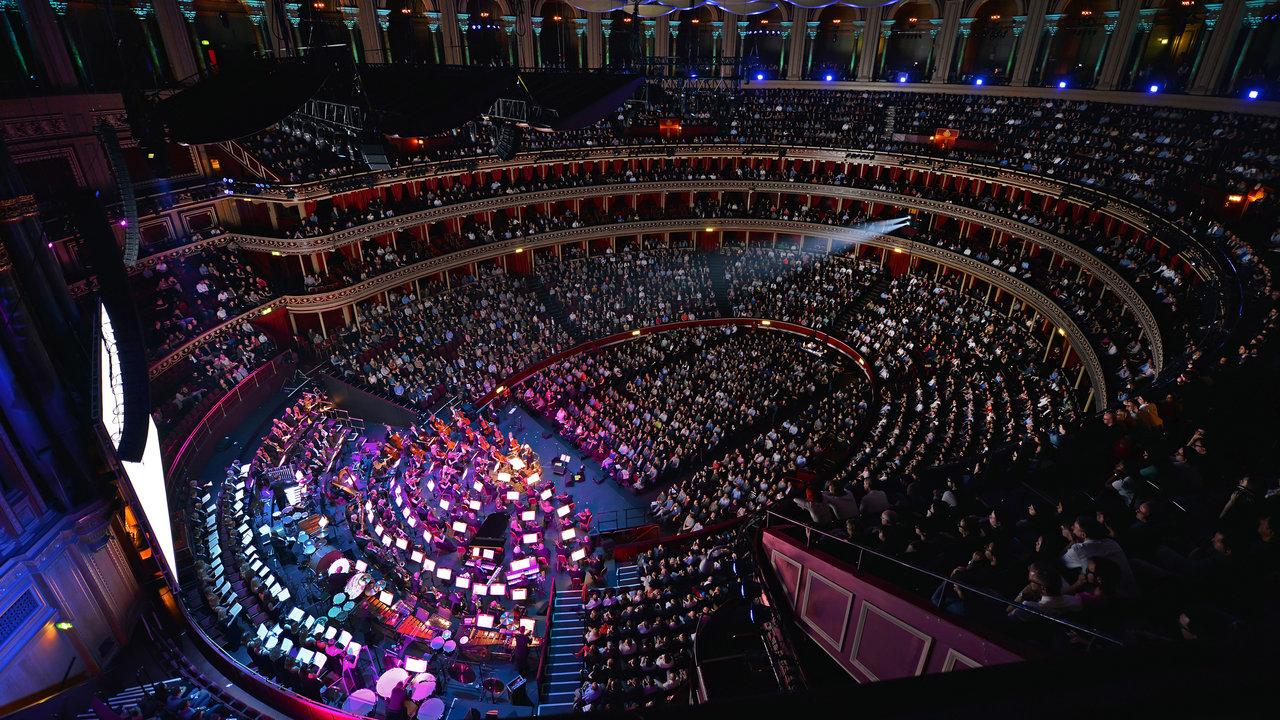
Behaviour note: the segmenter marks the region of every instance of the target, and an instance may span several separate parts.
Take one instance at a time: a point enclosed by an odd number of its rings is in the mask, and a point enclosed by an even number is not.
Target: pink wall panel
[[[941,615],[925,603],[899,594],[896,589],[873,577],[857,573],[849,564],[819,551],[813,550],[775,528],[765,529],[763,540],[766,555],[804,631],[855,679],[867,682],[1019,661],[1021,655],[950,617]]]

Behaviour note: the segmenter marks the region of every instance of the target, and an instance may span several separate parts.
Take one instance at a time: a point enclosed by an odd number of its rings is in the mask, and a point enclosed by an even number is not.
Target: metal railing
[[[892,583],[901,589],[915,593],[910,587],[868,567],[877,563],[935,587],[934,597],[944,597],[947,591],[960,590],[967,596],[979,599],[1006,610],[1015,610],[1020,614],[1068,636],[1074,635],[1084,639],[1089,649],[1098,644],[1110,647],[1119,647],[1124,644],[1121,640],[1095,629],[1041,611],[1032,606],[1010,600],[985,589],[967,584],[818,528],[801,520],[784,514],[773,508],[765,510],[764,527],[802,530],[804,546],[809,549],[815,547],[815,537],[835,543],[834,550],[851,561],[856,570]],[[946,612],[939,603],[930,598],[930,603],[940,612]]]

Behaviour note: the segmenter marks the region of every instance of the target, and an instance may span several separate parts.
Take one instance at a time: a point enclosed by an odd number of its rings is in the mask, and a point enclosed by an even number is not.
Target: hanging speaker
[[[505,122],[495,122],[493,144],[495,154],[502,160],[511,160],[520,150],[521,132],[513,123]]]

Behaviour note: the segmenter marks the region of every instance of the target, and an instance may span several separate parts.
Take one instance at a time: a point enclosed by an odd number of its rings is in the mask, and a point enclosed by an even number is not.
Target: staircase
[[[153,693],[162,685],[170,685],[178,682],[180,677],[159,682],[140,685],[125,689],[105,699],[106,704],[110,706],[114,711],[122,715],[137,707],[146,695]],[[91,709],[79,713],[75,720],[97,720],[98,716],[96,712]]]
[[[843,307],[831,321],[828,327],[829,332],[842,335],[844,330],[854,324],[857,317],[870,302],[879,298],[881,294],[889,289],[892,280],[885,273],[880,276],[878,280],[864,291],[857,297]]]
[[[550,291],[543,281],[541,277],[535,274],[526,278],[528,288],[534,292],[538,299],[547,310],[547,314],[553,318],[576,342],[581,343],[587,339],[575,324],[569,321],[567,311],[561,302]]]
[[[715,296],[719,317],[731,317],[733,312],[729,297],[730,281],[726,278],[725,271],[728,264],[726,256],[721,251],[714,251],[707,254],[706,260]]]
[[[281,182],[280,176],[269,167],[264,164],[248,150],[234,140],[217,143],[217,146],[229,155],[248,172],[259,178],[274,182]]]
[[[632,589],[641,586],[640,571],[638,565],[634,562],[621,562],[617,564],[615,581],[614,586],[621,589]]]
[[[538,705],[537,715],[555,715],[569,712],[573,706],[574,694],[582,682],[583,662],[578,653],[582,646],[585,629],[585,614],[580,594],[572,591],[557,592],[553,602],[550,637],[545,651],[548,655],[541,691],[543,702]]]

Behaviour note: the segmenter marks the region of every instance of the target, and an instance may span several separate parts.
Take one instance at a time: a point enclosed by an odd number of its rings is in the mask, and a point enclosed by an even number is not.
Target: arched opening
[[[356,24],[357,13],[353,2],[349,8],[343,6],[339,0],[312,0],[302,3],[298,11],[299,19],[297,25],[298,45],[303,55],[329,54],[347,48],[357,63],[361,61],[361,42]]]
[[[1066,80],[1073,87],[1093,87],[1097,81],[1106,49],[1112,39],[1105,29],[1107,19],[1106,12],[1115,10],[1114,3],[1109,0],[1071,0],[1064,8],[1057,33],[1049,39],[1050,45],[1044,74],[1039,81],[1043,84]]]
[[[391,60],[398,62],[440,64],[444,63],[443,44],[440,12],[432,0],[387,0],[389,13],[387,37],[391,52]]]
[[[782,10],[776,7],[766,12],[745,18],[747,26],[741,33],[740,41],[741,45],[740,55],[743,59],[743,69],[752,79],[762,75],[769,79],[777,79],[785,76],[785,46],[783,22],[786,18]]]
[[[883,79],[891,79],[905,74],[910,78],[922,80],[928,78],[932,59],[932,53],[937,27],[928,21],[939,17],[932,2],[920,2],[908,2],[898,8],[892,15],[891,35],[886,46],[883,66],[875,75]]]
[[[515,26],[513,22],[503,20],[501,7],[493,0],[470,0],[466,7],[469,14],[464,46],[469,64],[491,66],[518,65],[514,36]]]
[[[962,54],[957,60],[956,70],[950,78],[954,81],[973,83],[980,79],[984,84],[1006,84],[1012,71],[1016,47],[1021,40],[1015,32],[1014,16],[1018,13],[1017,3],[1012,0],[990,0],[978,7],[967,39],[962,47]]]
[[[579,30],[585,30],[585,24],[576,23],[577,11],[567,4],[558,0],[551,0],[543,5],[540,13],[542,30],[538,39],[538,47],[540,51],[539,67],[554,68],[577,69],[584,66],[582,54],[585,47],[585,37],[579,35]]]
[[[1250,89],[1258,90],[1261,98],[1275,100],[1280,93],[1280,83],[1275,81],[1280,75],[1280,25],[1277,18],[1280,13],[1280,3],[1274,2],[1246,14],[1245,20],[1234,41],[1232,53],[1227,56],[1233,60],[1227,71],[1224,87],[1229,94],[1238,95],[1246,93]]]
[[[16,4],[6,3],[0,5],[0,22],[10,42],[0,49],[0,90],[7,95],[24,95],[28,90],[44,86],[48,81],[45,69],[35,56],[35,49],[27,26],[24,21],[21,10]]]
[[[110,8],[101,0],[87,0],[68,4],[60,19],[65,42],[82,86],[92,90],[120,89],[127,83],[149,88],[162,86],[169,78],[168,65],[153,14],[148,10],[146,15],[139,15],[127,4],[114,4]],[[235,6],[243,14],[243,7],[236,1]],[[30,66],[30,55],[25,58]]]
[[[692,67],[710,63],[714,57],[718,57],[718,40],[715,36],[717,29],[711,24],[719,19],[712,7],[705,5],[696,9],[683,11],[673,14],[672,19],[680,22],[672,55]]]
[[[855,22],[858,18],[859,11],[848,6],[832,5],[820,10],[815,18],[818,24],[809,55],[807,77],[824,80],[829,75],[835,80],[852,80],[856,75],[857,47],[859,28]]]
[[[621,68],[632,67],[637,58],[643,57],[642,24],[625,11],[616,9],[603,19],[601,24],[607,26],[608,34],[604,45],[606,66]]]
[[[1150,23],[1151,29],[1137,41],[1116,85],[1118,89],[1146,88],[1155,83],[1169,89],[1182,90],[1189,84],[1199,52],[1203,50],[1208,34],[1204,21],[1205,15],[1203,4],[1194,0],[1161,0],[1158,7],[1143,20]]]

